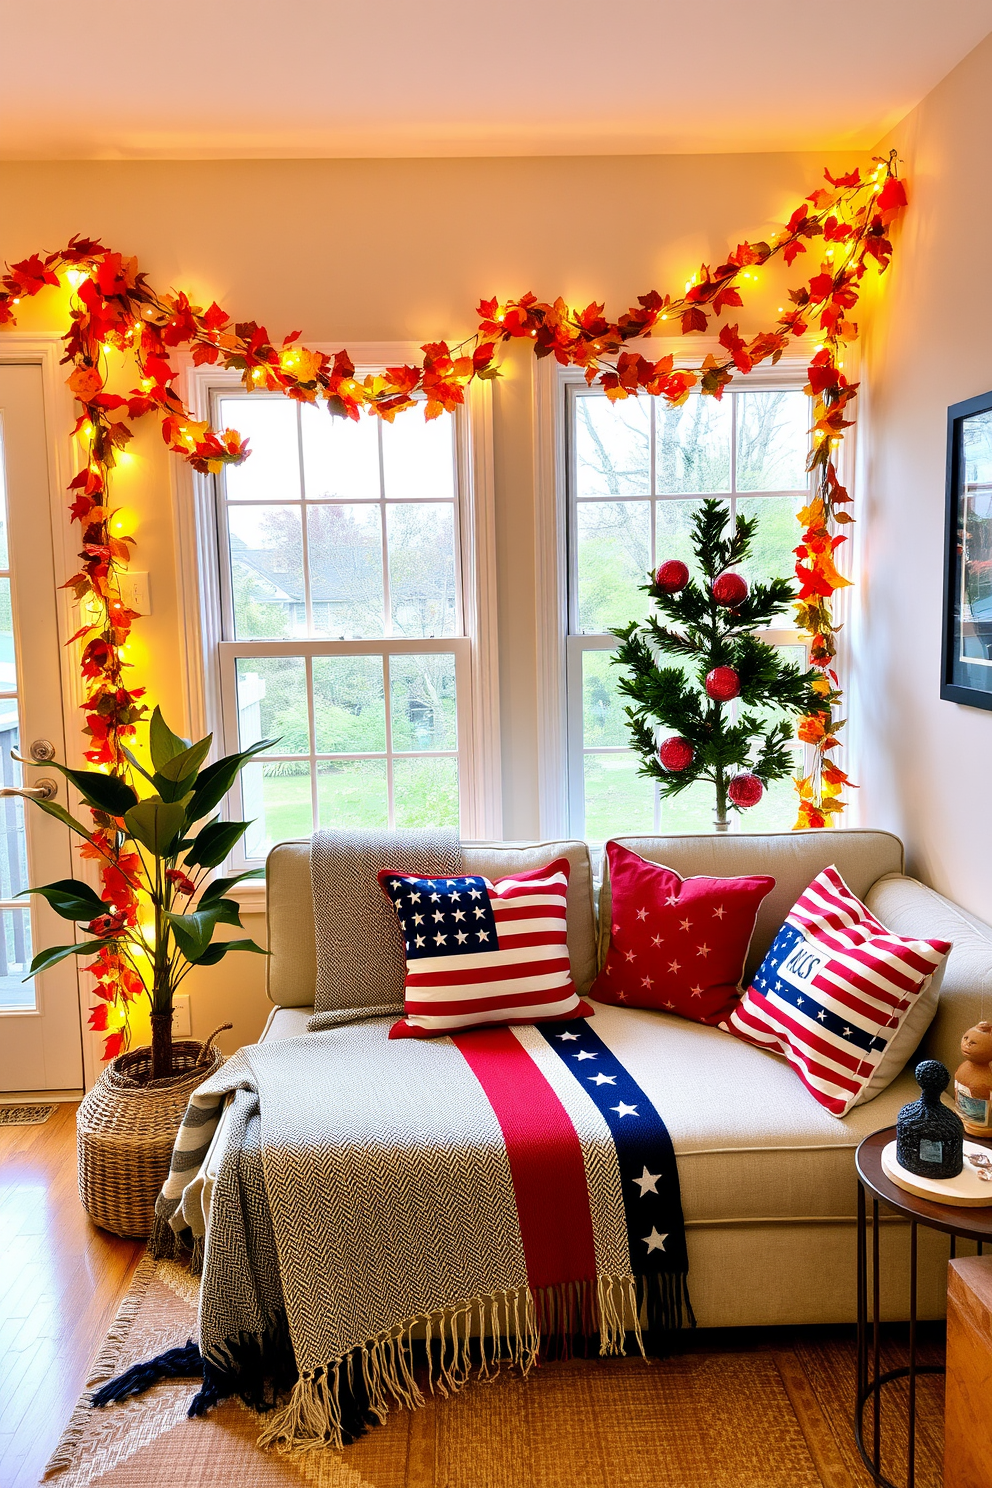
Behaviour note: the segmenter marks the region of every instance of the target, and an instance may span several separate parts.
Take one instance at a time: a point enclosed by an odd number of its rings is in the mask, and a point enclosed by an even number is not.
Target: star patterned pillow
[[[606,846],[611,890],[611,935],[606,961],[589,994],[601,1002],[668,1011],[700,1023],[717,1024],[727,1017],[740,998],[740,983],[760,904],[775,884],[768,875],[719,879],[703,877],[682,878],[671,868],[650,863],[619,843],[611,841]]]
[[[395,911],[406,953],[405,1017],[392,1027],[389,1038],[430,1037],[475,1027],[580,1018],[592,1014],[592,1008],[579,998],[571,978],[566,932],[566,905],[570,863],[562,858],[545,867],[490,881],[480,876],[427,879],[385,870],[377,874],[380,886]]]

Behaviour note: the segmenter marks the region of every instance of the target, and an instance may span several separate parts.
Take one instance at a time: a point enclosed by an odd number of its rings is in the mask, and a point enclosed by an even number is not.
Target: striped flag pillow
[[[427,879],[384,870],[378,873],[379,884],[395,910],[406,952],[405,1017],[390,1030],[390,1038],[429,1037],[484,1025],[529,1023],[590,1016],[594,1009],[579,998],[571,978],[566,935],[566,901],[570,864],[563,858],[541,868],[491,881],[479,876]]]
[[[899,1073],[914,1050],[934,1015],[948,942],[896,936],[871,915],[831,865],[819,875],[796,902],[740,1003],[720,1026],[748,1041],[785,1056],[815,1099],[838,1118],[881,1092]]]

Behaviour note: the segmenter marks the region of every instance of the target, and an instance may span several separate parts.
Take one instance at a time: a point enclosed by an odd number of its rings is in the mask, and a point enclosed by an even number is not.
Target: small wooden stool
[[[949,1264],[947,1298],[947,1351],[946,1355],[944,1488],[992,1488],[992,1255],[953,1259]]]

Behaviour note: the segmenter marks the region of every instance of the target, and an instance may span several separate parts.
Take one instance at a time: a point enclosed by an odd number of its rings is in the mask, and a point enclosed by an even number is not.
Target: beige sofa
[[[666,1121],[678,1158],[690,1261],[690,1291],[700,1326],[802,1324],[850,1321],[855,1317],[855,1148],[863,1137],[894,1122],[899,1108],[918,1093],[910,1066],[880,1096],[837,1121],[814,1101],[785,1061],[721,1032],[667,1014],[597,1005],[596,1019]],[[955,1068],[962,1030],[992,1013],[992,929],[904,873],[902,844],[888,833],[867,830],[791,834],[619,838],[640,855],[688,875],[772,874],[777,884],[761,907],[746,972],[758,965],[792,904],[818,871],[832,863],[878,917],[895,932],[943,938],[955,943],[944,974],[938,1012],[920,1051]],[[269,995],[275,1005],[262,1038],[277,1039],[303,1034],[313,1006],[316,966],[308,841],[277,845],[268,860]],[[567,855],[571,864],[568,906],[568,939],[573,975],[581,993],[587,992],[609,940],[609,879],[597,891],[587,844],[569,841],[537,844],[465,844],[465,872],[495,877]],[[908,1233],[895,1217],[882,1226],[883,1312],[894,1319],[908,1316]],[[946,1237],[920,1230],[920,1315],[941,1315],[948,1248]]]

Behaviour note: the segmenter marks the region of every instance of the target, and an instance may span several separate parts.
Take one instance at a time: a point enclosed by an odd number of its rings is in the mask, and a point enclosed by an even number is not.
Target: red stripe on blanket
[[[479,1081],[501,1127],[511,1171],[530,1286],[534,1289],[596,1279],[594,1239],[583,1158],[579,1139],[563,1105],[530,1056],[507,1028],[490,1028],[453,1036],[453,1040]]]

